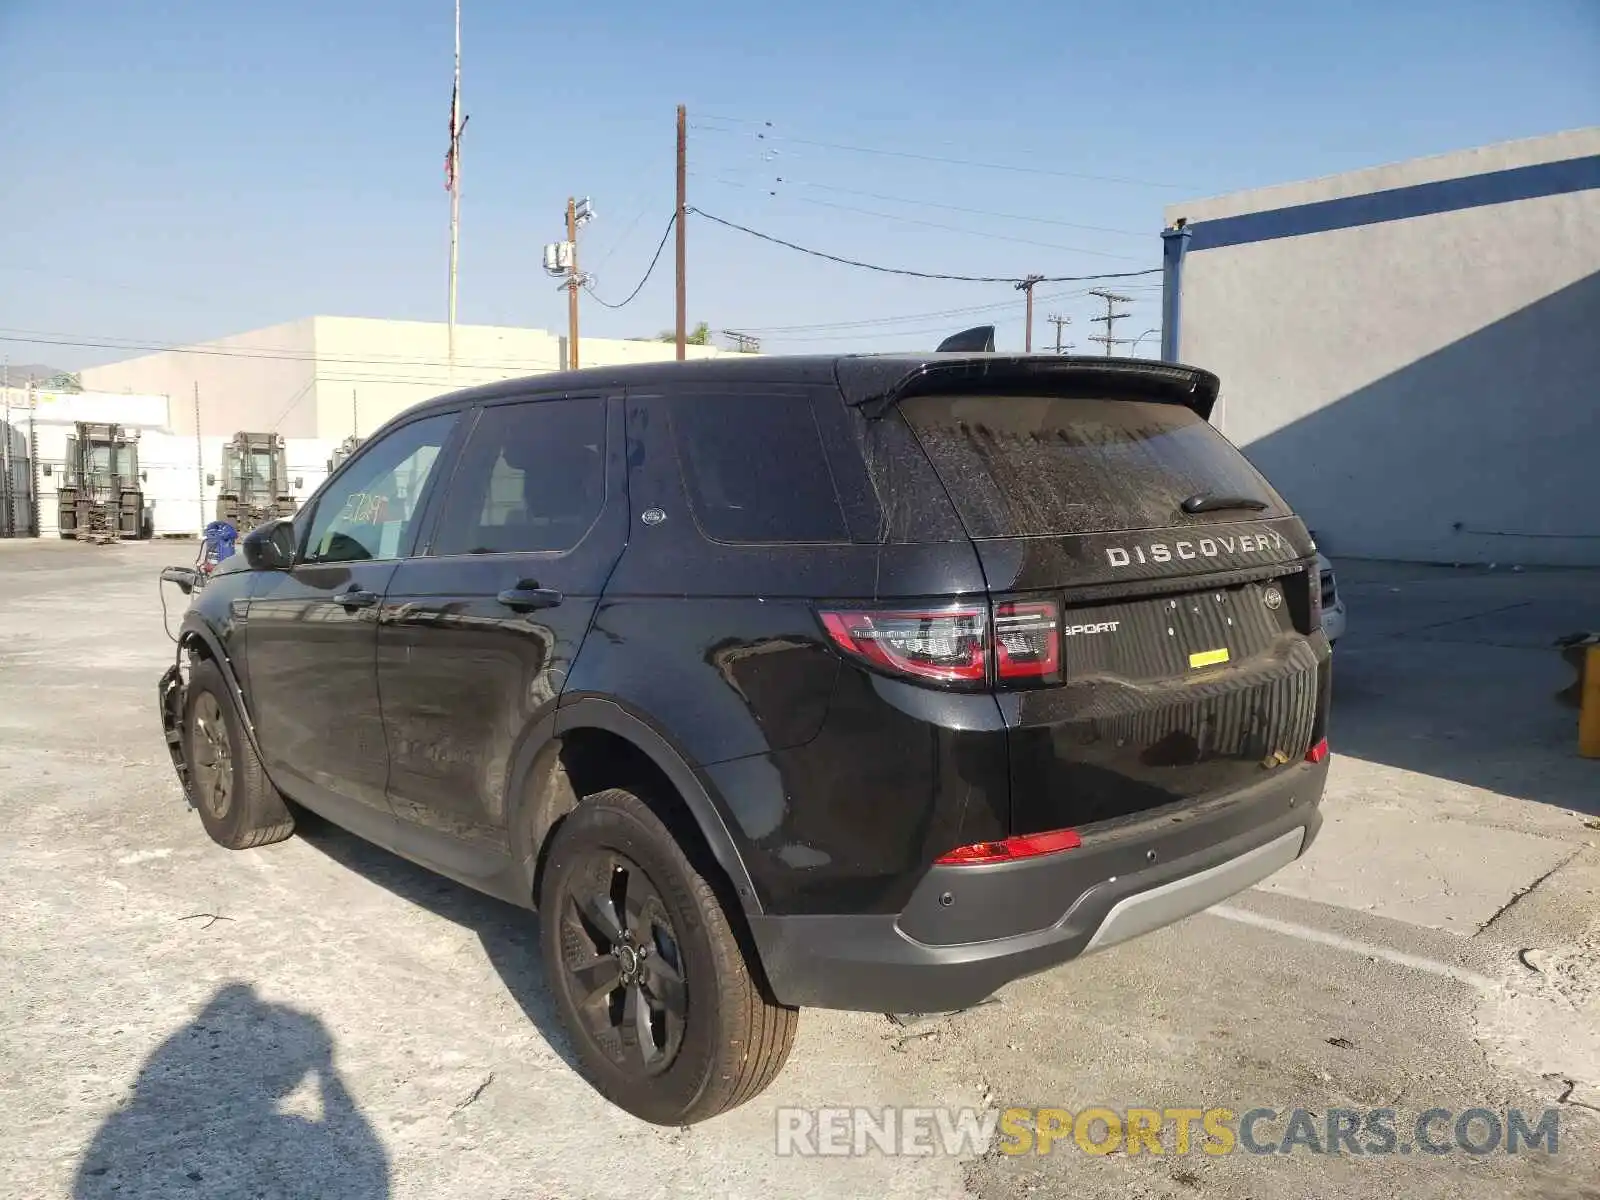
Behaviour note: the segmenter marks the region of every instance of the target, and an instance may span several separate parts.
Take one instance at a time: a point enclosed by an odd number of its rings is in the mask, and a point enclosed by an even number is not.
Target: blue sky
[[[544,6],[505,0],[463,0],[465,105],[460,320],[565,329],[565,299],[540,268],[541,245],[558,238],[567,195],[591,195],[599,217],[583,232],[582,259],[602,297],[618,301],[638,283],[672,210],[674,106],[690,109],[690,203],[711,213],[841,256],[953,274],[1074,274],[1156,266],[1162,209],[1167,203],[1600,122],[1600,4],[1597,0],[1355,0],[1320,6],[1250,0],[1191,3],[852,3]],[[443,320],[449,200],[443,186],[452,54],[452,0],[239,1],[0,0],[0,332],[45,331],[68,340],[194,341],[317,313]],[[964,324],[997,319],[1002,345],[1021,346],[1021,298],[1011,287],[894,279],[829,264],[690,218],[690,317],[723,328],[762,330],[768,351],[924,347]],[[673,315],[670,247],[639,298],[619,312],[584,304],[585,333],[629,337],[668,329]],[[1080,286],[1041,286],[1036,343],[1054,337],[1045,313],[1072,317],[1065,337],[1085,350],[1095,305]],[[0,354],[70,367],[123,356],[103,349],[7,341]],[[1154,278],[1132,281],[1128,336],[1158,324]],[[935,159],[1026,167],[1000,171]]]

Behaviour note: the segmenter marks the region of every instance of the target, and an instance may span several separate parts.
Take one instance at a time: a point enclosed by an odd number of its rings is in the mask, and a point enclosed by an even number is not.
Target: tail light
[[[1330,752],[1327,738],[1323,737],[1314,744],[1306,754],[1306,761],[1314,764],[1319,763],[1326,759]]]
[[[994,612],[994,634],[997,674],[1000,679],[1052,679],[1058,675],[1060,667],[1060,612],[1053,602],[1027,601],[997,603]]]
[[[987,604],[871,609],[827,609],[818,614],[832,643],[847,655],[888,673],[950,685],[982,686],[990,682],[1048,683],[1058,680],[1061,671],[1060,610],[1054,601],[1020,600],[997,602],[992,615]]]
[[[1015,861],[1077,848],[1081,845],[1081,838],[1074,829],[1060,830],[1016,836],[998,841],[979,842],[956,848],[938,858],[935,865],[981,865]]]
[[[987,678],[988,622],[987,606],[958,606],[935,609],[906,609],[887,611],[839,610],[822,612],[821,619],[831,639],[838,648],[884,670],[921,679],[951,683],[981,683]]]

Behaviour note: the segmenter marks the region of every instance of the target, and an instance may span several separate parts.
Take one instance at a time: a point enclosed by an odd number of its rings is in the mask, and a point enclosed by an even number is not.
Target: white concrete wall
[[[201,432],[229,437],[238,430],[275,430],[289,437],[316,436],[316,403],[307,398],[315,385],[313,320],[307,319],[222,338],[180,350],[164,351],[80,371],[80,379],[86,390],[163,394],[170,397],[170,428],[177,433],[195,433],[195,389],[199,391]]]
[[[1600,401],[1600,191],[1594,189],[1189,253],[1184,264],[1178,358],[1217,371],[1223,384],[1217,424],[1267,473],[1335,555],[1445,561],[1600,564]],[[1186,217],[1197,235],[1206,220],[1600,153],[1599,128],[1207,201],[1172,206],[1167,223]]]
[[[290,438],[342,439],[354,431],[364,436],[411,405],[461,388],[564,369],[567,339],[547,330],[458,324],[453,368],[446,324],[320,316],[82,371],[84,387],[109,392],[149,392],[171,396],[169,427],[176,433],[194,433],[193,389],[200,388],[202,434],[227,437],[240,430],[279,432]],[[607,339],[580,339],[580,367],[673,359],[672,343]],[[726,353],[716,347],[687,347],[689,358],[716,357]]]

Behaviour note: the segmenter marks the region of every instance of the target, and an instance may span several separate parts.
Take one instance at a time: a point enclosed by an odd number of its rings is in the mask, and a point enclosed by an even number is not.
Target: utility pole
[[[206,525],[204,479],[203,446],[201,435],[201,414],[199,389],[197,379],[193,386],[196,450],[197,480],[199,510],[198,514],[199,520],[200,536],[204,538],[204,530]]]
[[[576,203],[575,198],[569,197],[567,209],[567,237],[570,248],[568,259],[569,325],[569,369],[576,370],[579,365],[579,312],[578,289],[579,284]]]
[[[686,283],[686,153],[687,149],[686,126],[686,107],[680,104],[677,108],[676,155],[676,360],[683,361],[686,357],[687,326]]]
[[[454,83],[450,119],[450,142],[447,161],[447,181],[451,196],[448,316],[448,359],[453,383],[456,349],[457,282],[458,278],[460,193],[460,137],[464,124],[460,117],[460,65],[461,45],[460,22],[460,0],[455,1],[455,54]]]
[[[1105,290],[1095,289],[1090,294],[1105,301],[1107,308],[1105,315],[1092,318],[1096,323],[1105,323],[1107,332],[1103,335],[1091,335],[1090,340],[1105,344],[1105,356],[1111,356],[1113,345],[1124,344],[1128,340],[1114,337],[1114,323],[1129,316],[1127,312],[1114,312],[1114,306],[1119,303],[1130,303],[1132,298]]]
[[[1055,326],[1055,352],[1059,357],[1063,352],[1063,343],[1062,339],[1063,327],[1071,323],[1071,318],[1061,316],[1057,314],[1051,314],[1047,317],[1047,321]],[[1072,348],[1070,342],[1066,348]]]
[[[579,289],[589,281],[578,269],[577,231],[595,216],[589,198],[579,201],[570,196],[565,212],[566,230],[566,241],[548,244],[544,248],[544,269],[550,276],[564,279],[558,287],[568,290],[569,322],[567,368],[577,370],[579,365]]]
[[[1025,349],[1025,353],[1031,353],[1032,349],[1034,287],[1043,280],[1043,276],[1035,274],[1030,274],[1024,280],[1017,282],[1014,286],[1026,294]]]
[[[12,448],[11,401],[9,390],[9,356],[5,357],[0,389],[4,396],[4,417],[0,432],[4,436],[3,455],[0,459],[0,479],[5,489],[3,498],[4,508],[0,512],[0,536],[15,536],[14,505],[13,495],[15,487]]]
[[[39,445],[36,419],[37,409],[37,399],[32,378],[27,383],[29,488],[28,496],[29,536],[40,537],[41,530]]]
[[[352,436],[353,438],[358,436],[358,411],[357,390],[352,388]]]

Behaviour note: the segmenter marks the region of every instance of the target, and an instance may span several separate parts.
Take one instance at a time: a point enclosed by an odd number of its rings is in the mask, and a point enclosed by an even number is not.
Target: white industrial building
[[[1592,128],[1168,207],[1163,355],[1213,370],[1222,378],[1219,426],[1270,477],[1335,555],[1422,561],[1600,565],[1600,128]]]
[[[335,444],[353,433],[363,437],[391,417],[421,401],[462,387],[560,370],[566,362],[567,338],[539,329],[457,324],[452,361],[446,324],[319,316],[83,370],[79,375],[86,390],[167,395],[170,399],[173,432],[194,433],[197,395],[200,433],[228,437],[240,429],[280,433],[287,438],[325,439]],[[673,359],[676,347],[665,342],[580,338],[579,367]],[[725,352],[713,347],[689,346],[689,357],[713,357]]]
[[[146,513],[154,536],[195,536],[214,515],[225,437],[172,432],[167,396],[118,393],[31,391],[11,388],[0,395],[0,440],[9,433],[9,453],[0,441],[0,536],[58,535],[58,486],[67,465],[68,442],[79,422],[118,424],[136,443]],[[333,444],[322,438],[285,438],[286,463],[297,496],[304,498],[325,478]]]
[[[114,422],[137,436],[146,508],[155,536],[195,536],[214,514],[224,446],[239,431],[283,434],[293,493],[303,500],[325,479],[334,448],[353,433],[361,437],[416,403],[463,387],[563,369],[568,340],[538,329],[457,325],[453,360],[445,324],[352,318],[316,317],[82,370],[83,393],[0,389],[0,536],[57,536],[57,488],[76,422]],[[670,360],[676,355],[673,343],[582,338],[579,366]],[[726,354],[716,347],[688,346],[693,359]]]

